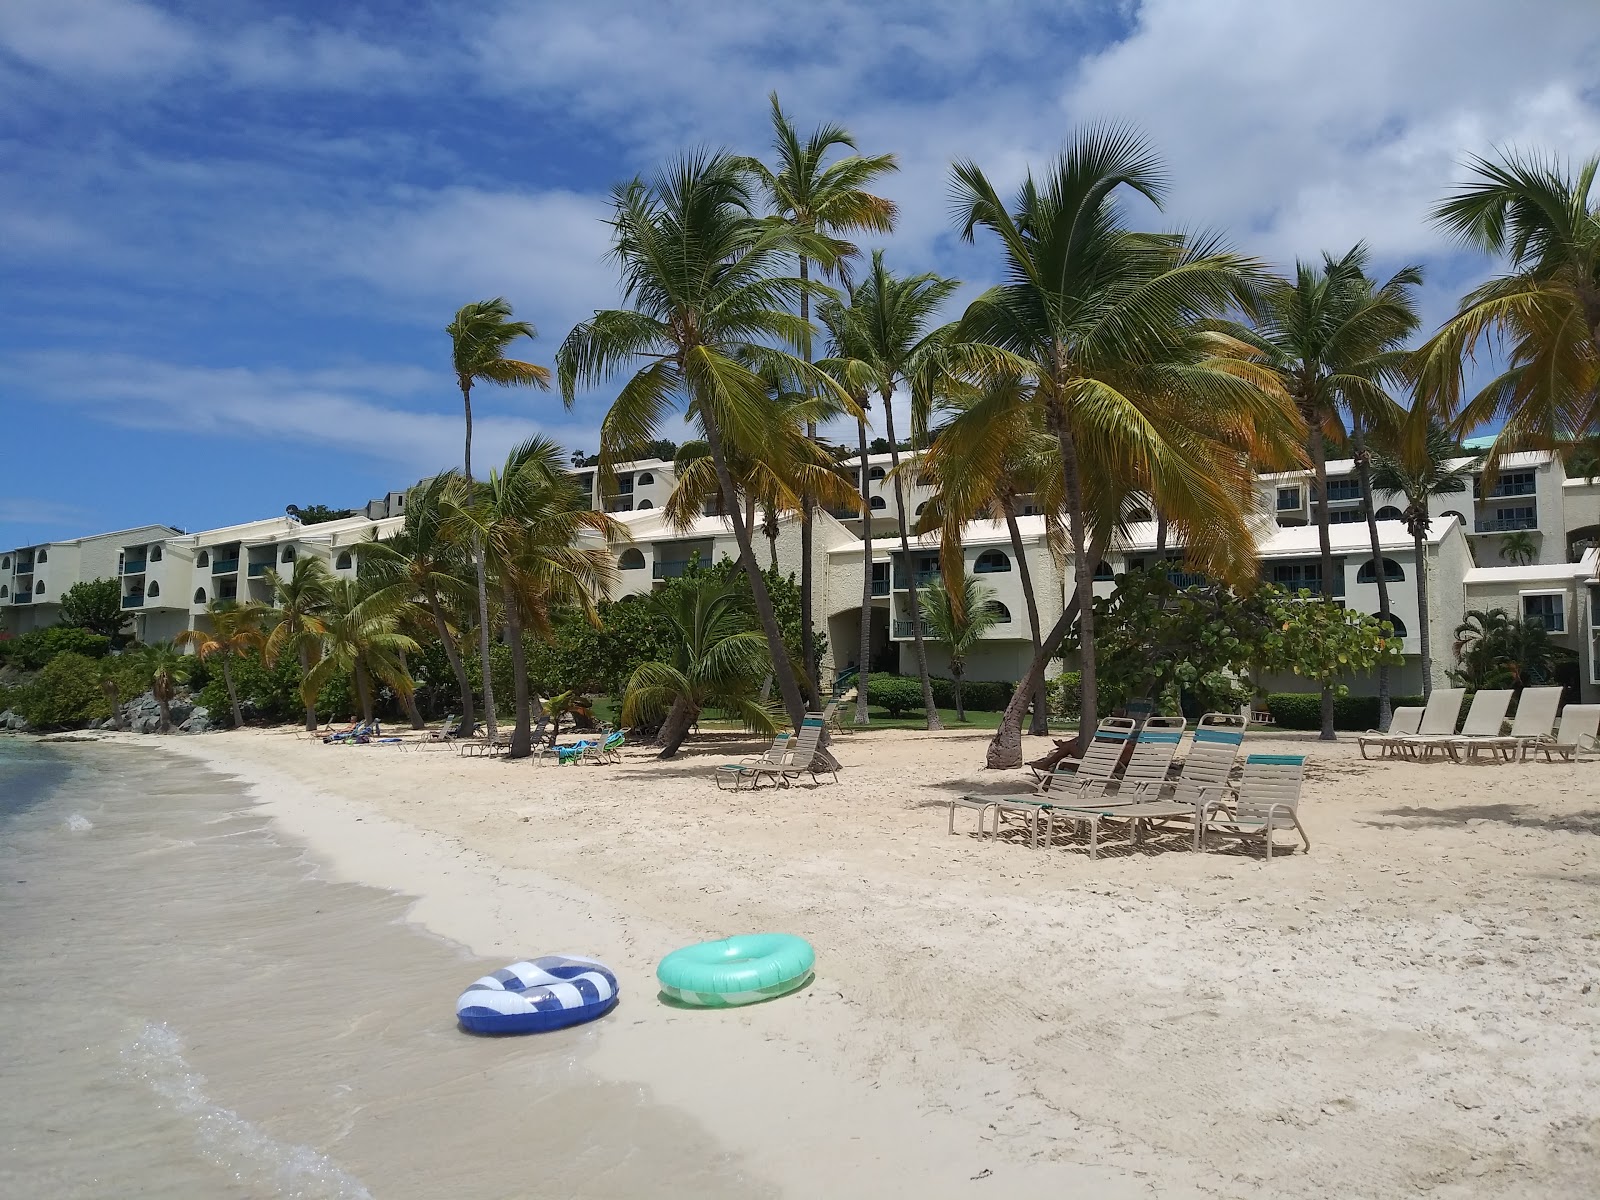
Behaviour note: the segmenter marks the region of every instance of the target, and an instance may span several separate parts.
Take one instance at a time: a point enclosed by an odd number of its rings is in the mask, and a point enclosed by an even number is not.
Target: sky
[[[1171,172],[1167,209],[1132,208],[1146,228],[1207,230],[1280,267],[1366,240],[1384,271],[1416,261],[1428,271],[1422,309],[1432,325],[1496,265],[1452,245],[1426,217],[1474,155],[1511,145],[1579,160],[1600,151],[1600,22],[1593,0],[1502,1],[1063,0],[1041,3],[669,0],[592,6],[513,0],[442,1],[2,0],[0,13],[0,485],[0,547],[161,522],[192,530],[273,515],[290,503],[352,507],[460,460],[462,418],[443,328],[462,303],[503,294],[540,332],[518,355],[547,365],[571,325],[619,298],[604,222],[611,187],[695,146],[769,155],[768,92],[806,129],[825,119],[846,125],[864,153],[895,153],[901,168],[879,189],[900,205],[899,228],[881,243],[897,271],[936,270],[964,281],[948,315],[998,276],[995,246],[961,244],[949,218],[949,163],[969,156],[1008,188],[1091,121],[1131,122],[1153,142]],[[491,462],[535,430],[592,452],[608,393],[586,393],[569,413],[554,393],[478,389],[474,462]]]

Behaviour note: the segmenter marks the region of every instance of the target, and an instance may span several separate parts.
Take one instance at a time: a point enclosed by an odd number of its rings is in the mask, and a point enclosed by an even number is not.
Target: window
[[[653,508],[653,502],[647,499],[640,501],[636,508],[641,511],[651,509]]]
[[[629,548],[618,557],[618,566],[620,570],[639,570],[644,568],[646,564],[642,551],[636,548]]]
[[[1128,515],[1128,521],[1132,523],[1149,523],[1152,519],[1152,515],[1148,509],[1141,507],[1136,507],[1131,509]]]
[[[885,470],[880,466],[874,466],[870,468],[868,475],[870,480],[877,481],[885,478]]]
[[[160,597],[160,586],[158,581],[152,580],[148,585],[146,591],[147,597],[152,598]]]
[[[285,546],[281,554],[281,562],[286,564],[295,562],[295,550],[293,546]]]
[[[998,549],[991,549],[980,554],[974,565],[974,573],[1002,573],[1011,571],[1011,562],[1008,556]]]
[[[1037,515],[1038,511],[1035,505],[1030,502],[1024,504],[1020,515],[1025,516],[1030,516]]]
[[[336,569],[341,570],[348,570],[352,568],[352,557],[350,551],[341,551],[337,557],[336,562]]]
[[[206,551],[202,551],[197,555],[196,564],[197,567],[208,567],[210,564],[209,553]]]
[[[37,552],[36,559],[36,563],[42,565],[48,561],[48,554],[46,550],[42,548]]]
[[[634,489],[634,479],[632,475],[626,475],[617,477],[616,486],[617,495],[631,495]]]
[[[1441,515],[1441,519],[1446,518],[1454,518],[1456,521],[1465,525],[1465,518],[1461,512],[1453,510],[1446,510]]]
[[[1355,501],[1361,499],[1360,484],[1358,479],[1330,479],[1327,484],[1327,498],[1330,503]]]
[[[0,560],[0,570],[10,570],[12,565],[10,556],[5,556],[2,562]]]
[[[193,603],[196,605],[204,605],[207,601],[207,595],[205,590],[202,586],[201,588],[197,588],[193,596]]]
[[[1563,594],[1526,594],[1522,597],[1524,618],[1529,621],[1538,621],[1549,633],[1566,633]]]
[[[1408,636],[1407,628],[1399,616],[1391,612],[1386,619],[1392,627],[1394,636],[1402,638]],[[1380,615],[1380,619],[1384,619]]]
[[[36,581],[34,591],[36,595],[40,595],[44,593],[45,587],[43,580],[40,579]]]
[[[1380,508],[1376,514],[1376,519],[1380,521],[1398,521],[1403,520],[1403,514],[1400,509],[1392,505],[1387,505]]]
[[[1277,497],[1276,506],[1278,511],[1291,510],[1298,510],[1301,506],[1301,489],[1297,487],[1290,487],[1284,488],[1280,487],[1277,491]]]
[[[1385,582],[1402,582],[1406,578],[1402,569],[1393,559],[1382,558]],[[1356,582],[1370,584],[1376,582],[1376,575],[1370,557],[1359,568]]]
[[[1275,561],[1266,570],[1268,580],[1292,591],[1305,589],[1315,594],[1320,594],[1322,576],[1320,559],[1294,561]],[[1345,595],[1343,558],[1335,558],[1331,593],[1335,598]]]
[[[1501,474],[1493,487],[1486,492],[1482,491],[1482,477],[1475,481],[1474,493],[1492,498],[1532,495],[1536,494],[1536,476],[1533,471],[1511,472]]]
[[[9,590],[8,585],[0,584],[0,600],[9,597]]]
[[[157,562],[162,561],[163,550],[160,545],[152,545],[149,550],[148,557],[148,561],[153,562]]]
[[[652,472],[644,472],[637,476],[636,480],[637,486],[645,486],[652,485],[654,481]]]
[[[920,516],[924,510],[927,502],[921,502],[916,507],[914,515]]]
[[[1096,566],[1093,577],[1095,581],[1110,581],[1114,579],[1114,574],[1110,564],[1103,560]]]
[[[874,496],[870,498],[870,509],[874,511],[881,511],[886,509],[886,504],[885,499],[881,496]]]
[[[1329,514],[1329,525],[1345,523],[1356,523],[1365,521],[1365,512],[1361,506],[1351,509],[1331,510]]]
[[[1010,623],[1012,619],[1011,614],[1007,606],[997,601],[990,601],[988,604],[988,609],[996,618],[997,623]]]

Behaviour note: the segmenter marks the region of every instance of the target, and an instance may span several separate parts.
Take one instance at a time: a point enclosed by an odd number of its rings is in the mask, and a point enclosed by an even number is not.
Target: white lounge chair
[[[805,717],[798,735],[793,741],[792,757],[788,762],[775,764],[761,763],[753,764],[750,769],[752,788],[757,787],[763,778],[771,778],[777,786],[789,787],[801,774],[810,773],[815,783],[819,773],[812,767],[824,725],[824,716],[820,713],[808,713]],[[833,777],[833,781],[837,784],[837,773],[829,772]]]
[[[1364,734],[1357,740],[1364,758],[1368,746],[1378,746],[1385,754],[1398,755],[1407,753],[1406,743],[1418,737],[1451,737],[1455,732],[1465,691],[1459,688],[1434,689],[1429,697],[1417,730],[1413,733]]]
[[[1459,761],[1460,749],[1466,743],[1474,739],[1498,738],[1502,735],[1507,711],[1514,693],[1511,689],[1486,689],[1476,692],[1460,731],[1441,736],[1432,736],[1421,733],[1401,740],[1400,747],[1402,752],[1415,759],[1427,760],[1437,753],[1448,755],[1452,760]]]
[[[1261,838],[1266,858],[1269,862],[1274,851],[1273,832],[1278,829],[1293,829],[1299,833],[1307,851],[1311,848],[1310,840],[1298,818],[1298,806],[1301,794],[1306,755],[1251,754],[1245,760],[1244,773],[1235,790],[1233,800],[1222,804],[1204,820],[1201,837],[1214,833],[1242,839]]]
[[[1551,740],[1541,743],[1537,748],[1543,751],[1548,761],[1554,761],[1552,753],[1560,754],[1565,761],[1577,761],[1584,750],[1595,751],[1600,745],[1600,705],[1569,705],[1562,712],[1557,731]]]
[[[1508,762],[1525,757],[1529,749],[1540,742],[1550,740],[1563,691],[1561,686],[1525,688],[1521,693],[1510,733],[1504,736],[1462,737],[1454,740],[1455,751],[1465,750],[1470,761],[1476,761],[1480,752],[1487,752],[1498,761]]]
[[[1370,729],[1360,736],[1358,740],[1363,758],[1367,758],[1366,747],[1370,741],[1379,747],[1381,757],[1390,757],[1397,753],[1396,743],[1392,740],[1402,735],[1413,735],[1418,733],[1425,709],[1419,706],[1400,706],[1392,711],[1390,725],[1388,731]]]
[[[778,733],[764,753],[756,756],[748,756],[736,763],[721,764],[715,768],[714,776],[718,789],[722,790],[725,781],[731,782],[735,791],[746,778],[755,779],[752,768],[758,765],[780,766],[787,763],[790,750],[791,733],[786,730]]]
[[[954,832],[954,814],[957,806],[978,810],[980,833],[986,818],[992,813],[994,820],[993,833],[998,836],[1000,820],[1018,816],[1029,829],[1030,843],[1036,845],[1039,820],[1044,805],[1056,802],[1066,804],[1087,796],[1093,787],[1103,791],[1112,780],[1138,724],[1130,718],[1108,717],[1101,721],[1081,758],[1063,761],[1036,783],[1034,796],[961,796],[950,799],[950,832]],[[1053,786],[1062,789],[1052,795]]]

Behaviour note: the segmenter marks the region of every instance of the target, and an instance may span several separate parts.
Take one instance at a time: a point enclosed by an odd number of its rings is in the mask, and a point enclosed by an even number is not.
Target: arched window
[[[199,552],[196,561],[196,566],[203,568],[210,565],[209,553],[203,550]]]
[[[1114,578],[1114,574],[1109,563],[1103,560],[1098,563],[1094,572],[1093,578],[1097,581],[1112,581]]]
[[[1142,507],[1137,507],[1129,511],[1128,520],[1132,523],[1149,523],[1152,519],[1151,512],[1147,509]]]
[[[9,590],[8,585],[0,584],[0,600],[9,597]]]
[[[636,508],[639,510],[646,510],[654,508],[653,502],[647,499],[640,501]]]
[[[974,565],[974,573],[1002,573],[1011,571],[1012,567],[1009,557],[1003,552],[997,549],[991,549],[980,554]]]
[[[1447,510],[1441,514],[1441,518],[1448,518],[1453,517],[1465,527],[1466,521],[1464,517],[1459,511],[1453,510]]]
[[[5,556],[1,562],[0,560],[0,570],[11,570],[11,560],[9,556]]]
[[[1404,581],[1405,576],[1401,567],[1392,559],[1382,558],[1385,580],[1392,583]],[[1356,583],[1375,583],[1376,577],[1370,557],[1359,568]]]
[[[1378,509],[1376,515],[1376,519],[1382,521],[1399,521],[1403,519],[1403,514],[1400,509],[1392,505],[1387,505]]]
[[[349,570],[352,566],[352,554],[348,551],[341,551],[337,557],[336,562],[336,569],[341,570]]]
[[[36,564],[45,564],[48,560],[48,551],[42,548],[37,552],[36,559]]]
[[[1387,619],[1393,628],[1394,636],[1402,638],[1408,636],[1408,631],[1404,623],[1397,615],[1390,613]]]
[[[637,476],[635,482],[637,486],[644,486],[653,484],[653,474],[650,472],[644,472]]]
[[[158,562],[162,560],[163,551],[161,545],[154,545],[150,547],[148,555],[148,561],[153,562]]]
[[[296,555],[295,548],[292,546],[285,546],[281,552],[281,563],[294,563]]]
[[[196,589],[193,598],[194,605],[204,605],[207,601],[207,595],[205,589],[202,587]]]
[[[34,591],[36,595],[42,595],[45,590],[45,585],[42,579],[36,581]]]
[[[868,475],[869,480],[876,481],[884,479],[886,474],[884,470],[881,466],[874,466],[869,469]]]
[[[920,516],[924,511],[927,502],[921,502],[916,507],[914,515]]]
[[[618,557],[618,566],[620,570],[639,570],[644,568],[646,564],[642,551],[636,548],[628,548]]]
[[[988,604],[989,611],[994,614],[998,623],[1010,623],[1012,619],[1010,611],[1007,606],[998,601],[990,601]]]
[[[146,592],[147,597],[152,598],[160,597],[160,586],[158,581],[152,580],[148,585]]]
[[[870,498],[870,508],[874,511],[883,511],[886,507],[886,503],[883,497],[879,496],[874,496]]]

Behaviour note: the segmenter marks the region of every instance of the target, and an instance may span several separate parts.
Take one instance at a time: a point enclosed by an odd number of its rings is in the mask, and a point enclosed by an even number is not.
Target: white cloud
[[[156,7],[133,0],[10,0],[0,7],[0,48],[34,67],[62,76],[120,81],[131,78],[165,74],[178,69],[196,50],[197,40],[188,28]]]
[[[79,525],[86,517],[86,511],[76,506],[44,499],[24,497],[0,497],[0,526],[13,525],[44,526],[50,527]]]

